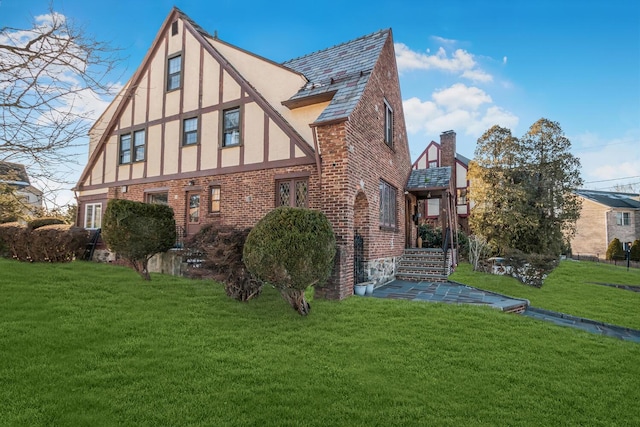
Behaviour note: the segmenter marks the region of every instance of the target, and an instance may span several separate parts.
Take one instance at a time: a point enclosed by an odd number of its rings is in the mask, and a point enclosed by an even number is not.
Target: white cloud
[[[454,45],[458,43],[458,41],[454,39],[449,39],[438,36],[431,36],[430,39],[434,41],[436,43],[440,45]]]
[[[472,54],[462,49],[456,49],[451,56],[442,46],[435,54],[415,52],[403,43],[396,43],[395,46],[398,68],[400,72],[416,70],[438,70],[457,74],[462,77],[475,82],[487,82],[492,81],[493,77],[485,71],[480,69]]]
[[[503,59],[503,64],[507,64],[508,59],[507,56],[504,56]]]
[[[430,100],[423,101],[418,98],[414,97],[404,101],[403,106],[408,133],[413,134],[425,133],[430,138],[447,130],[452,129],[461,134],[469,135],[476,138],[492,126],[497,125],[510,128],[517,126],[519,120],[516,115],[502,108],[492,104],[492,99],[486,92],[476,87],[469,87],[460,83],[455,83],[452,87],[433,92]]]

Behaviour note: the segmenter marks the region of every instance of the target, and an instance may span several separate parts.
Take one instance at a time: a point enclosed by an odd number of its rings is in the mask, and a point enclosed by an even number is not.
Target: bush
[[[27,227],[32,230],[48,225],[65,224],[65,221],[59,218],[53,217],[41,217],[43,218],[38,218],[30,220],[27,224]]]
[[[422,239],[422,248],[442,248],[443,244],[442,233],[442,229],[427,223],[420,225],[419,230],[419,234]]]
[[[302,208],[280,207],[269,213],[258,222],[248,235],[243,252],[243,260],[249,271],[257,278],[278,288],[285,299],[302,315],[308,314],[310,306],[305,299],[304,291],[307,287],[324,284],[330,275],[336,250],[335,237],[330,223],[322,212]]]
[[[624,259],[625,255],[624,250],[622,244],[618,238],[614,238],[610,243],[607,249],[606,254],[606,260],[617,260]]]
[[[636,239],[632,244],[631,248],[630,259],[634,261],[640,261],[640,240]]]
[[[63,224],[43,226],[33,230],[18,223],[9,223],[0,225],[0,248],[2,248],[2,256],[9,257],[22,261],[41,262],[68,262],[81,256],[88,242],[89,234],[85,229]]]
[[[522,283],[530,286],[541,287],[548,274],[552,272],[557,266],[559,262],[559,258],[553,255],[543,254],[526,254],[518,250],[511,249],[506,251],[504,263],[507,268],[507,273],[518,280]]]
[[[130,263],[143,279],[150,280],[148,269],[148,261],[154,254],[167,251],[175,245],[176,235],[176,228],[173,210],[169,206],[157,204],[150,204],[118,199],[110,199],[104,214],[102,232],[103,239],[108,247]]]
[[[466,259],[469,255],[469,239],[465,232],[462,230],[458,230],[457,236],[459,247],[459,259]]]
[[[227,227],[223,228],[216,228],[210,225],[202,228],[187,245],[188,250],[194,250],[203,254],[204,262],[198,270],[208,271],[214,279],[223,283],[228,296],[240,301],[247,301],[259,295],[262,289],[262,283],[251,275],[242,260],[244,244],[251,229],[240,230]]]

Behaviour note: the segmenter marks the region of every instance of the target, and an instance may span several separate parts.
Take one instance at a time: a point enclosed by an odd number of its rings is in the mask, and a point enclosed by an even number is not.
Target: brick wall
[[[392,39],[390,36],[383,49],[359,103],[347,122],[317,127],[322,163],[323,209],[332,223],[336,234],[339,254],[334,271],[328,286],[319,290],[320,295],[341,299],[353,293],[353,249],[355,205],[358,195],[358,206],[367,206],[366,212],[357,213],[358,227],[365,239],[365,260],[397,257],[403,253],[405,242],[405,203],[404,189],[411,165]],[[394,230],[381,229],[379,225],[379,184],[381,178],[396,188],[396,226]],[[384,142],[384,129],[385,99],[394,111],[393,149]],[[362,224],[368,224],[367,230],[363,230]]]

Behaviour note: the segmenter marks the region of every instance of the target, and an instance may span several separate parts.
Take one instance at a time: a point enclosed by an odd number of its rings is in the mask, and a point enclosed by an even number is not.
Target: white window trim
[[[102,214],[102,203],[90,203],[85,205],[84,222],[84,228],[89,229],[96,229],[101,228]],[[91,207],[92,214],[91,216],[92,222],[91,224],[87,224],[88,212]],[[100,217],[99,223],[96,225],[96,208],[99,207]]]

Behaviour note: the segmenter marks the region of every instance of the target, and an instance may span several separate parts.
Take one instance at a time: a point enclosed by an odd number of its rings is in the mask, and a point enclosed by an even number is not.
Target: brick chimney
[[[456,149],[456,133],[452,130],[443,132],[440,136],[440,142],[441,148],[440,163],[440,167],[451,166],[451,181],[453,185],[454,192],[457,186],[456,181],[456,163],[455,159]],[[452,196],[456,197],[456,193]]]

